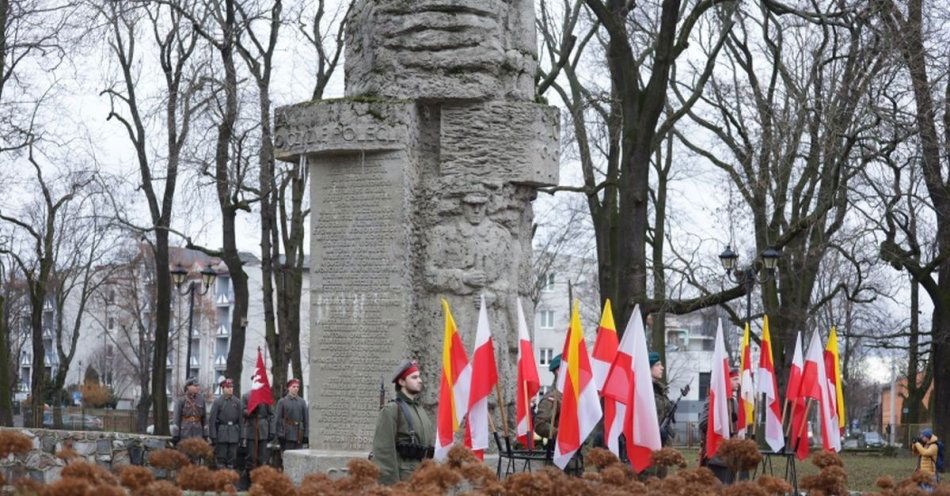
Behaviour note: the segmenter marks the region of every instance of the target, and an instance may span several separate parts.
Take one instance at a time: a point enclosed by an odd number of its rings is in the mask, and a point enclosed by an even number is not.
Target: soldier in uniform
[[[242,445],[247,448],[247,454],[246,467],[248,471],[268,463],[269,459],[267,446],[269,442],[273,441],[275,436],[273,425],[274,421],[274,408],[271,404],[259,403],[251,413],[247,412],[250,393],[244,393],[242,397],[243,427],[243,434]]]
[[[182,439],[195,438],[205,438],[206,414],[204,399],[199,396],[199,388],[197,378],[191,378],[186,381],[185,388],[185,394],[176,405],[173,417],[174,421],[179,428],[178,435],[173,438],[173,443],[176,444]]]
[[[422,379],[416,361],[402,360],[393,375],[392,381],[395,385],[396,398],[381,409],[376,426],[373,441],[372,461],[380,468],[380,483],[389,485],[403,480],[407,480],[423,459],[432,457],[434,453],[435,429],[418,397],[422,390]]]
[[[557,389],[557,372],[561,363],[561,355],[558,355],[549,362],[549,370],[554,374],[554,378],[549,389],[538,403],[534,420],[534,429],[537,434],[547,440],[548,446],[553,446],[553,441],[556,436],[558,419],[558,415],[561,403],[561,394]]]
[[[237,448],[241,437],[241,428],[242,406],[240,400],[233,395],[233,380],[226,379],[221,382],[222,395],[215,400],[212,406],[208,423],[210,440],[214,446],[215,458],[218,468],[236,469]]]
[[[306,402],[299,395],[300,383],[299,379],[292,379],[287,382],[287,394],[277,402],[275,417],[276,427],[275,431],[279,442],[281,453],[289,449],[298,449],[309,444],[308,433],[308,410]]]
[[[649,352],[649,361],[651,369],[652,382],[658,421],[662,422],[664,418],[668,415],[672,407],[672,402],[668,396],[668,387],[663,378],[664,370],[664,366],[661,360],[660,354],[656,352]],[[667,433],[661,432],[662,446],[670,446],[672,435]]]

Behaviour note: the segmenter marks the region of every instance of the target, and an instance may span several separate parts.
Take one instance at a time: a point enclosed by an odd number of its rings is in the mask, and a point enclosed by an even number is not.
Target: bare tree
[[[166,392],[167,379],[165,365],[168,354],[170,319],[171,285],[169,261],[169,239],[175,195],[183,149],[189,137],[193,118],[205,104],[197,98],[203,82],[200,76],[200,66],[193,60],[199,36],[193,31],[191,23],[175,10],[157,5],[132,5],[120,2],[108,2],[99,12],[107,24],[110,48],[120,71],[116,84],[101,92],[109,98],[112,108],[108,118],[117,120],[127,133],[135,152],[139,178],[136,189],[146,197],[149,225],[141,226],[116,208],[116,213],[123,224],[148,234],[154,254],[156,292],[155,327],[151,384],[156,434],[168,434],[169,407]],[[164,108],[157,117],[164,129],[164,139],[155,138],[159,131],[146,128],[150,116],[139,95],[137,66],[146,59],[137,52],[137,40],[145,31],[151,34],[157,47],[156,55],[163,77],[164,87],[160,90]],[[164,154],[152,154],[152,147],[164,148]]]
[[[936,216],[936,254],[924,260],[900,245],[891,236],[881,244],[882,257],[909,272],[930,297],[933,303],[931,360],[933,365],[933,420],[936,434],[946,437],[950,424],[950,264],[946,262],[950,255],[950,179],[946,178],[950,160],[950,82],[943,76],[930,76],[934,73],[945,74],[948,67],[945,58],[935,59],[929,56],[931,46],[942,47],[945,42],[945,35],[938,31],[930,31],[927,24],[931,21],[945,20],[946,12],[940,12],[932,5],[925,11],[923,0],[911,0],[899,4],[889,0],[877,0],[871,4],[876,7],[888,38],[896,47],[909,77],[915,106],[913,118],[920,141],[920,168],[929,198]]]

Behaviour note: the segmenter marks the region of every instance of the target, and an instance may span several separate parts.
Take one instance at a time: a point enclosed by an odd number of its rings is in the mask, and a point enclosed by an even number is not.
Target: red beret
[[[221,383],[221,387],[223,388],[228,387],[233,387],[233,381],[230,379],[224,379]]]
[[[286,384],[288,388],[293,385],[295,384],[299,386],[300,385],[300,381],[298,379],[294,378],[295,379],[290,379]]]

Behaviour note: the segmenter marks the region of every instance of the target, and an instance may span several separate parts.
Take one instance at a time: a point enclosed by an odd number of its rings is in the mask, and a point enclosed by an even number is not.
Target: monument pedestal
[[[360,451],[346,451],[303,449],[301,450],[288,450],[283,453],[284,472],[294,483],[299,485],[307,474],[321,472],[334,479],[343,477],[347,475],[347,462],[354,458],[366,458],[368,453]],[[484,463],[494,469],[498,463],[498,454],[485,454]]]

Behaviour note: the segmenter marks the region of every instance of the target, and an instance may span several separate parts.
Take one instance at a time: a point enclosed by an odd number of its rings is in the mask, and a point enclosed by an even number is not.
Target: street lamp
[[[725,249],[719,256],[722,267],[726,270],[727,277],[735,283],[744,286],[746,293],[746,323],[749,324],[751,320],[751,295],[756,283],[761,284],[774,280],[776,266],[781,254],[775,247],[769,247],[760,254],[758,259],[754,260],[750,265],[744,268],[737,268],[737,262],[739,257],[728,244]]]
[[[195,281],[188,281],[187,287],[183,292],[181,288],[190,273],[179,263],[170,271],[171,277],[178,291],[182,296],[189,295],[188,337],[185,370],[185,380],[189,378],[190,361],[192,345],[193,323],[193,311],[195,295],[196,291],[200,296],[206,294],[216,278],[216,272],[211,268],[210,264],[200,271],[201,280],[200,284]],[[200,285],[202,289],[196,289]]]

